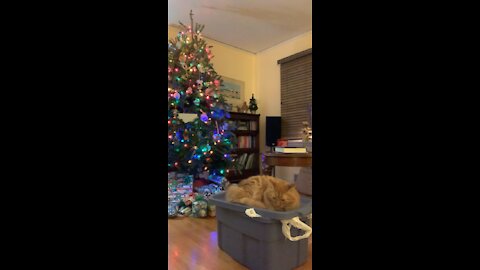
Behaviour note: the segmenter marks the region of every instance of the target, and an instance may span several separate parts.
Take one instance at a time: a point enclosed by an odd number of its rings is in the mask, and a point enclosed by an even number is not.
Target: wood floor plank
[[[222,270],[226,269],[233,270],[247,270],[249,269],[237,262],[227,254],[218,248],[217,241],[217,221],[215,217],[204,218],[182,217],[173,218],[168,220],[168,270]],[[312,269],[312,242],[310,237],[309,241],[308,258],[306,263],[294,270],[303,270]]]

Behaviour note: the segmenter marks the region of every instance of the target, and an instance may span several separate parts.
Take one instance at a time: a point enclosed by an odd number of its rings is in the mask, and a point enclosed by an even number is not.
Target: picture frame
[[[245,100],[244,99],[245,83],[242,81],[224,76],[221,76],[223,83],[220,87],[220,91],[223,96],[224,96],[226,103],[227,103],[231,106],[231,110],[234,111],[236,106],[242,106]]]

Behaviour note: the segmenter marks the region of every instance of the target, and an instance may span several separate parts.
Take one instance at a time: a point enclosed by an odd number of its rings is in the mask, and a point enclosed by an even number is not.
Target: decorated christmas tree
[[[215,71],[211,62],[213,55],[211,50],[212,46],[208,46],[200,34],[205,26],[197,24],[193,27],[193,15],[191,11],[191,26],[186,26],[180,22],[183,29],[176,37],[168,42],[168,170],[189,174],[196,177],[203,172],[207,172],[210,180],[219,183],[232,167],[233,160],[231,153],[236,144],[236,137],[231,131],[226,121],[229,117],[229,108],[219,90],[223,80]]]

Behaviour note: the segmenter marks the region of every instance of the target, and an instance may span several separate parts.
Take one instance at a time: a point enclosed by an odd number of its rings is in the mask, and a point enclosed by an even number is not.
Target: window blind
[[[281,66],[281,137],[296,138],[302,137],[303,122],[306,121],[311,125],[312,88],[312,49],[310,49],[285,58],[277,61]]]

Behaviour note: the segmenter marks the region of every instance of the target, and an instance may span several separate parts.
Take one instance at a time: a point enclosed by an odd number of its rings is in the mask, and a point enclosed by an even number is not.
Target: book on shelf
[[[243,170],[245,168],[247,160],[248,155],[249,154],[245,153],[241,155],[237,162],[238,162],[239,166],[240,169]]]
[[[236,121],[232,120],[231,121],[230,119],[226,121],[227,124],[229,129],[232,130],[237,130],[237,128]]]
[[[287,147],[291,147],[304,148],[304,144],[305,145],[302,139],[300,138],[291,138],[287,140]]]
[[[302,148],[306,146],[301,138],[279,138],[277,141],[277,146],[280,147],[291,147]]]
[[[242,131],[248,131],[249,129],[248,122],[244,121],[238,121],[237,124],[237,130]]]
[[[237,139],[237,147],[240,148],[255,148],[256,142],[256,138],[251,136],[245,135],[247,136],[238,136]]]
[[[249,154],[245,167],[245,169],[251,169],[253,167],[253,163],[255,158],[255,153],[250,153],[252,154]]]
[[[307,153],[307,149],[303,147],[275,147],[275,152],[284,153]]]

